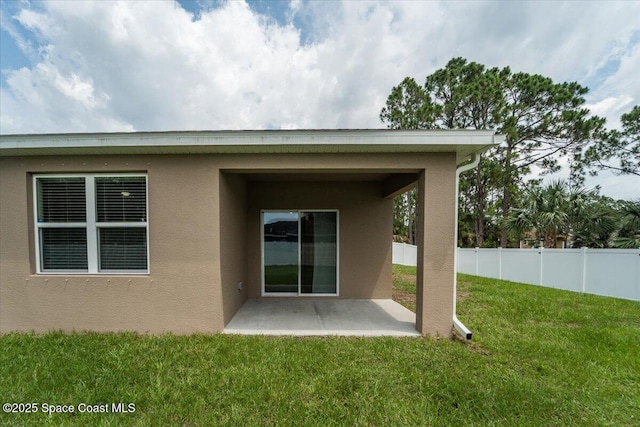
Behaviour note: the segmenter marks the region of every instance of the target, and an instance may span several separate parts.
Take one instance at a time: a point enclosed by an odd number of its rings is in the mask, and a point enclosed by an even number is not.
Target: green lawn
[[[640,303],[586,295],[461,275],[459,281],[461,300],[458,306],[459,318],[474,331],[474,341],[403,338],[305,338],[222,336],[141,336],[133,334],[89,334],[5,335],[0,338],[0,395],[2,402],[35,402],[51,404],[87,404],[135,403],[135,413],[0,414],[1,424],[30,425],[320,425],[390,425],[613,426],[640,426]],[[410,283],[411,270],[402,271],[405,282]],[[410,295],[412,286],[399,284]]]

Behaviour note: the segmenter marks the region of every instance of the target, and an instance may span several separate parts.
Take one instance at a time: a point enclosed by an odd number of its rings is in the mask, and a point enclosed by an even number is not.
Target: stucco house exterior
[[[391,297],[393,197],[416,185],[419,189],[418,220],[418,268],[416,329],[424,335],[451,335],[454,316],[454,283],[457,169],[500,140],[491,131],[358,130],[139,132],[133,133],[0,135],[0,332],[66,330],[162,332],[184,333],[221,331],[247,299],[282,298],[374,299]]]

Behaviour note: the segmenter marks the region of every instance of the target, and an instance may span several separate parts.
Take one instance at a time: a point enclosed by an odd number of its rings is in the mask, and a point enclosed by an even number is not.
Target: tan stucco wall
[[[454,294],[453,290],[455,247],[454,234],[456,225],[455,221],[456,171],[455,159],[453,155],[442,154],[428,158],[424,170],[419,174],[418,189],[418,196],[417,234],[418,248],[416,328],[424,335],[437,335],[450,337],[452,333],[453,303]]]
[[[220,298],[218,228],[218,175],[208,156],[175,158],[167,156],[90,157],[0,158],[0,332],[18,331],[79,330],[109,331],[128,330],[156,333],[166,332],[187,333],[198,331],[211,332],[222,329],[224,322]],[[128,171],[148,172],[150,271],[149,275],[36,275],[31,259],[33,237],[29,230],[33,215],[26,203],[30,195],[27,188],[31,173],[54,172],[124,172]]]
[[[260,209],[338,209],[340,213],[340,298],[389,298],[391,294],[391,249],[392,199],[382,197],[382,183],[373,181],[349,180],[331,181],[331,173],[422,172],[421,185],[425,190],[424,216],[421,221],[424,239],[419,284],[425,285],[418,306],[418,326],[424,333],[449,335],[452,327],[455,166],[455,154],[332,154],[90,156],[0,158],[0,331],[47,331],[52,329],[110,331],[127,330],[156,333],[170,331],[181,333],[221,331],[247,297],[259,297],[260,291]],[[149,188],[150,275],[34,275],[33,220],[29,190],[31,173],[124,172],[147,172]],[[261,173],[273,175],[295,173],[327,174],[327,179],[301,182],[292,175],[290,181],[270,181],[259,178]],[[240,292],[236,287],[240,280],[246,285]]]
[[[260,217],[261,209],[269,210],[288,209],[310,210],[335,209],[339,210],[339,297],[348,299],[391,298],[392,200],[380,198],[380,182],[303,182],[278,181],[274,182],[249,182],[248,236],[249,260],[249,298],[258,298],[261,294],[261,250]]]
[[[220,240],[221,298],[223,305],[224,325],[228,323],[246,300],[248,295],[247,276],[248,267],[247,252],[247,186],[246,179],[241,175],[236,174],[220,173]],[[242,283],[242,289],[239,289],[238,283]]]

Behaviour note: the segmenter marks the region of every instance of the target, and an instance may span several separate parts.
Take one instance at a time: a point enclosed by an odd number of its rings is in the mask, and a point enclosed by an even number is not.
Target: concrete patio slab
[[[224,333],[232,334],[261,335],[322,336],[328,335],[349,336],[421,336],[415,328],[415,314],[393,300],[296,300],[271,300],[267,299],[253,300],[247,301],[225,328]]]

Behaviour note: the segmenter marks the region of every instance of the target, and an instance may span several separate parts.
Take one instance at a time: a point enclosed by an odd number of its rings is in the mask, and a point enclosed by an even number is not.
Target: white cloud
[[[409,75],[419,82],[457,55],[493,67],[511,66],[512,70],[546,75],[557,81],[574,81],[593,86],[587,100],[593,113],[607,118],[609,126],[619,126],[618,117],[640,101],[640,2],[452,2],[446,1],[342,2],[292,1],[285,13],[286,25],[258,14],[242,1],[204,2],[207,6],[195,17],[173,2],[145,2],[65,1],[38,3],[4,3],[0,24],[32,62],[31,66],[11,70],[3,60],[3,83],[0,89],[0,133],[21,133],[200,129],[321,128],[383,128],[378,116],[392,87]],[[604,192],[619,197],[640,197],[637,179],[606,176],[588,180],[589,185],[602,184]]]
[[[54,21],[45,14],[27,9],[22,9],[15,19],[21,23],[26,28],[46,37],[50,36],[56,30]]]
[[[632,175],[616,175],[609,171],[600,171],[597,177],[588,176],[586,179],[585,185],[589,187],[599,186],[601,189],[600,193],[607,196],[615,199],[636,200],[640,200],[640,177]]]
[[[286,26],[253,12],[245,2],[231,1],[203,9],[196,19],[174,2],[46,2],[42,8],[25,7],[9,20],[32,32],[40,53],[30,68],[6,70],[1,103],[2,133],[121,130],[289,128],[355,128],[384,127],[377,117],[391,88],[408,75],[420,81],[453,57],[462,56],[489,66],[511,66],[513,70],[545,74],[559,81],[572,80],[589,81],[609,72],[590,96],[589,103],[607,117],[618,116],[625,104],[640,104],[640,85],[638,78],[640,41],[631,42],[640,32],[640,2],[414,2],[335,2],[293,1],[287,11]],[[613,61],[620,61],[617,68],[606,67]],[[294,22],[305,24],[304,30],[294,27]]]
[[[619,118],[622,113],[630,111],[633,105],[634,99],[632,96],[626,94],[622,94],[615,97],[607,97],[595,103],[587,105],[592,115],[594,115],[606,118],[607,120],[606,126],[609,128],[620,128],[620,123]]]
[[[604,82],[593,94],[593,98],[599,100],[589,105],[593,113],[602,116],[606,118],[608,127],[613,128],[619,128],[620,124],[619,118],[622,114],[630,111],[634,105],[640,105],[640,73],[640,40],[633,46],[624,52],[620,59],[620,64],[616,72],[607,78]]]

